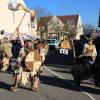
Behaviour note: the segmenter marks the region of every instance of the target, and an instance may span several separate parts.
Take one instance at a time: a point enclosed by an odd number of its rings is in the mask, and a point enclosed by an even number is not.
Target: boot
[[[74,75],[73,78],[74,76],[74,81],[75,85],[80,86],[81,80],[78,76]]]
[[[19,82],[17,80],[14,85],[11,87],[11,91],[14,92],[19,90]]]
[[[41,66],[38,71],[37,73],[40,75],[43,75],[43,66]]]
[[[99,88],[100,88],[100,81],[99,80],[95,80],[95,86]]]
[[[40,91],[39,90],[39,86],[40,82],[38,77],[36,75],[36,78],[35,76],[31,82],[31,89],[36,92]]]

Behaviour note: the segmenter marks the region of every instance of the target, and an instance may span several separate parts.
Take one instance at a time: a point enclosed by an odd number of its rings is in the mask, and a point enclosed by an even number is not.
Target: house
[[[82,24],[81,17],[80,15],[68,15],[66,16],[56,16],[42,17],[40,19],[40,23],[39,21],[38,27],[45,27],[45,28],[47,31],[49,35],[49,36],[53,35],[57,33],[61,33],[60,36],[61,34],[64,35],[70,34],[74,35],[74,39],[80,39],[80,35],[84,34],[83,33],[83,28]]]
[[[26,9],[27,7],[24,1],[25,0],[0,0],[0,31],[3,30],[5,30],[5,33],[13,34],[15,32],[16,28],[19,24],[25,12],[24,10],[18,10],[16,6],[17,6],[18,3],[22,4]],[[37,23],[36,24],[36,19],[34,17],[32,17],[30,13],[26,12],[25,17],[24,17],[22,22],[20,26],[20,31],[24,36],[27,32],[28,36],[29,34],[33,36],[34,36],[34,32],[37,32],[33,30],[35,30],[38,30],[36,29],[37,27],[35,27],[35,29],[34,28],[34,26],[36,26]],[[34,24],[34,19],[35,19],[35,23]],[[14,34],[13,36],[15,36]],[[36,33],[35,34],[36,36]]]

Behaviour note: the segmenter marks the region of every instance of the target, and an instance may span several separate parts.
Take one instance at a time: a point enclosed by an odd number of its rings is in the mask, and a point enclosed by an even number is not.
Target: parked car
[[[49,49],[59,49],[59,45],[60,41],[56,39],[47,39],[47,42],[49,46]]]

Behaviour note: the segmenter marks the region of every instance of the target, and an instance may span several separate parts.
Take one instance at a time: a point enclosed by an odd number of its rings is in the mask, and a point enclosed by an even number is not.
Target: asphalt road
[[[32,99],[37,100],[99,100],[100,96],[99,97],[100,93],[100,90],[95,88],[92,84],[82,83],[81,85],[81,89],[80,88],[73,85],[72,76],[68,73],[64,73],[64,71],[68,70],[65,68],[67,70],[64,70],[64,68],[58,68],[53,66],[49,67],[51,66],[45,66],[44,70],[44,74],[42,75],[40,79],[41,81],[40,87],[40,91],[37,93],[36,93],[32,91],[31,91],[30,87],[30,83],[25,86],[21,85],[20,88],[20,90],[16,92],[11,92],[10,89],[11,84],[12,86],[13,80],[13,75],[10,73],[0,73],[0,100],[26,100],[30,99],[28,100],[34,100]],[[82,89],[84,90],[84,92],[81,90]],[[60,72],[61,71],[63,72]]]
[[[12,85],[14,80],[13,79],[13,75],[10,73],[4,73],[0,72],[0,100],[100,100],[100,89],[96,88],[92,83],[86,82],[82,82],[81,87],[76,87],[73,82],[73,79],[70,73],[70,65],[65,65],[68,63],[64,63],[61,67],[61,61],[63,62],[65,58],[65,56],[61,58],[57,58],[61,56],[57,54],[57,56],[55,55],[56,53],[54,52],[50,52],[48,56],[50,57],[51,56],[54,58],[59,59],[60,63],[58,61],[55,63],[53,62],[52,64],[53,59],[52,61],[49,61],[51,59],[48,59],[48,65],[50,66],[44,66],[44,69],[43,74],[40,78],[41,83],[40,84],[40,91],[36,93],[37,92],[31,91],[30,87],[30,83],[25,86],[21,85],[20,88],[20,90],[16,92],[11,92],[10,89],[11,85]],[[51,67],[50,65],[51,63]]]

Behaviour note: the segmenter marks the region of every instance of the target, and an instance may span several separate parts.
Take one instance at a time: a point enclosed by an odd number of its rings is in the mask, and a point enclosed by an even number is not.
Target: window
[[[74,24],[74,20],[72,18],[71,20],[67,20],[67,24],[69,25],[73,25]]]

